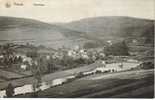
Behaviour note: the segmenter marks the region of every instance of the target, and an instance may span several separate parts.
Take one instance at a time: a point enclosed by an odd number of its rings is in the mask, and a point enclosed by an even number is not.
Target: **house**
[[[5,57],[2,55],[0,55],[0,59],[3,58]]]
[[[32,58],[24,56],[22,56],[23,61],[22,59],[22,61],[23,63],[28,62],[31,66],[32,64]]]
[[[21,66],[20,64],[20,68],[24,70],[28,69],[27,68],[27,65],[26,64],[22,64]]]

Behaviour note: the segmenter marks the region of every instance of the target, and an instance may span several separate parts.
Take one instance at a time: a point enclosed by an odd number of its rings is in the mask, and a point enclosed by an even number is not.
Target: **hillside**
[[[39,45],[41,44],[46,45],[52,47],[60,47],[63,45],[71,45],[74,43],[69,41],[71,41],[75,40],[76,42],[76,39],[80,39],[81,36],[79,35],[82,33],[68,29],[63,28],[59,26],[53,25],[55,24],[50,24],[42,22],[36,20],[20,18],[8,17],[0,17],[0,41],[2,42],[6,42],[11,41],[20,43],[27,42],[33,43]]]
[[[109,16],[107,17],[100,17],[81,19],[81,20],[68,23],[60,23],[57,25],[56,23],[50,24],[42,22],[35,20],[22,18],[6,17],[0,17],[0,43],[8,42],[8,41],[20,43],[24,43],[29,42],[38,45],[43,45],[51,47],[56,48],[64,46],[70,47],[76,45],[83,44],[89,41],[94,42],[101,42],[109,40],[116,41],[114,42],[119,41],[121,40],[134,38],[140,40],[143,38],[142,42],[152,44],[154,43],[154,25],[153,20],[140,19],[136,18],[124,17]]]
[[[100,39],[110,37],[115,37],[111,39],[126,38],[139,38],[143,37],[146,38],[146,42],[153,43],[154,37],[154,22],[153,20],[141,19],[129,17],[111,16],[107,16],[109,17],[100,17],[90,18],[82,19],[78,21],[74,21],[70,23],[65,24],[65,27],[75,30],[87,33],[88,38],[96,38]]]

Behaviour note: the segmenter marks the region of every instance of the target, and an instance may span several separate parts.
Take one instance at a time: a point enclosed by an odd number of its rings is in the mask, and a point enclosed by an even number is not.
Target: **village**
[[[101,73],[105,74],[110,73],[115,73],[125,71],[135,70],[141,68],[143,68],[144,64],[151,67],[147,69],[153,68],[154,65],[151,63],[145,63],[141,61],[136,60],[133,56],[129,56],[127,52],[126,51],[122,54],[124,55],[119,54],[113,55],[111,55],[116,53],[108,52],[111,48],[105,48],[110,47],[113,45],[109,40],[108,42],[106,47],[98,48],[88,49],[83,48],[79,46],[78,45],[72,48],[59,48],[58,50],[48,49],[44,47],[36,47],[32,45],[28,44],[24,45],[9,44],[1,45],[0,48],[0,70],[2,74],[0,76],[0,89],[1,89],[0,93],[0,97],[4,97],[8,96],[7,89],[5,88],[12,86],[10,87],[15,87],[15,93],[9,94],[12,96],[28,93],[34,93],[41,90],[42,91],[51,87],[58,86],[63,84],[77,79],[83,77],[95,74],[99,74]],[[32,80],[32,76],[35,80],[35,82],[29,81],[27,81],[30,77]],[[16,80],[20,80],[21,78],[22,82],[20,83],[16,83]],[[126,47],[122,49],[126,50]],[[43,79],[45,78],[43,77],[49,77],[47,78]],[[24,88],[29,90],[24,90]],[[107,49],[108,51],[104,51]],[[46,84],[44,83],[48,83],[48,85]],[[10,90],[8,91],[12,91],[14,90]],[[25,80],[23,79],[26,78]]]
[[[116,55],[115,56],[109,55],[110,49],[109,52],[107,52],[105,51],[105,47],[90,49],[85,49],[81,47],[78,46],[78,45],[70,49],[66,48],[60,48],[57,50],[43,48],[40,50],[39,51],[37,47],[31,45],[27,45],[23,46],[11,44],[5,44],[7,45],[2,45],[0,49],[1,49],[0,58],[0,63],[1,69],[15,70],[13,69],[20,71],[30,71],[33,65],[40,66],[45,70],[44,72],[48,71],[61,70],[75,68],[79,66],[88,65],[94,63],[99,63],[102,67],[102,65],[105,66],[107,62],[108,63],[120,63],[125,61],[134,62],[139,62],[136,60],[132,59],[132,57],[129,57],[128,51],[123,51],[125,52],[122,56]],[[109,45],[112,45],[110,42]]]

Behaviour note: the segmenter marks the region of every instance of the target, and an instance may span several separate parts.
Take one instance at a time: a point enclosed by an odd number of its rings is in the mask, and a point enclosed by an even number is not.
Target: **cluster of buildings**
[[[37,57],[40,58],[44,59],[44,61],[50,63],[55,63],[53,64],[57,65],[57,62],[53,62],[56,61],[63,62],[67,59],[69,58],[73,65],[74,61],[81,59],[85,62],[77,62],[81,64],[83,63],[86,64],[90,64],[95,62],[99,60],[101,60],[102,65],[103,65],[104,67],[107,62],[106,61],[110,62],[110,61],[114,60],[113,63],[118,59],[122,59],[122,58],[114,56],[115,57],[110,58],[110,60],[104,60],[107,59],[107,58],[104,52],[104,47],[102,48],[97,48],[85,49],[79,46],[75,46],[75,47],[69,49],[67,48],[63,48],[53,51],[55,50],[49,50],[49,54],[48,52],[44,53],[38,53]],[[17,59],[16,64],[18,64],[20,68],[24,70],[29,69],[28,66],[32,66],[32,63],[35,63],[37,66],[37,60],[35,61],[30,57],[27,56],[26,52],[27,51],[32,51],[28,49],[25,49],[26,47],[23,49],[25,50],[27,50],[23,52],[25,53],[19,52],[14,52],[10,54],[5,54],[5,55],[0,53],[0,65],[3,62],[7,64],[8,64],[8,62],[4,62],[4,60],[8,61],[11,63],[9,64],[13,64],[15,63],[14,61]],[[108,41],[109,44],[112,44],[111,41]],[[13,61],[12,63],[9,61]],[[58,64],[62,64],[64,63],[60,63]],[[64,66],[66,65],[62,65],[60,66]],[[125,59],[127,58],[125,57],[124,57]],[[133,62],[133,60],[130,61]],[[53,67],[52,65],[51,67]],[[78,68],[78,65],[77,66]]]
[[[72,58],[74,60],[80,59],[89,60],[90,59],[94,61],[98,58],[104,58],[105,57],[104,50],[103,52],[104,48],[89,49],[80,48],[79,46],[75,46],[74,48],[70,49],[65,49],[59,50],[52,54],[52,58],[54,59],[58,58],[56,59],[63,59],[64,55],[65,56]]]

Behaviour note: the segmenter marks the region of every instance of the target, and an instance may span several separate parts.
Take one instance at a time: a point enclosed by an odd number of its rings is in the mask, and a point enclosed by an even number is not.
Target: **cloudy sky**
[[[75,20],[78,20],[83,18],[101,16],[128,16],[142,18],[154,19],[154,8],[155,4],[154,0],[0,0],[0,16],[9,16],[18,17],[31,18],[47,22],[67,22]],[[38,3],[41,2],[46,5],[44,6],[35,6],[32,4],[37,3]],[[15,6],[14,4],[15,2],[19,3],[23,2],[24,6]],[[6,2],[9,2],[11,5],[11,7],[7,8],[5,6]]]

